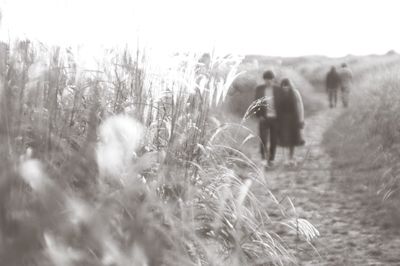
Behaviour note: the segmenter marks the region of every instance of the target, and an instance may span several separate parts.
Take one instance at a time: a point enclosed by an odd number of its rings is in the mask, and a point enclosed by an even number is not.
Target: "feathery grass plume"
[[[34,191],[38,191],[39,192],[45,190],[47,185],[49,185],[50,181],[43,171],[43,167],[40,161],[35,159],[29,159],[22,161],[19,167],[19,172],[21,177]]]
[[[63,243],[53,235],[49,232],[45,232],[44,235],[45,247],[44,252],[45,256],[49,259],[54,266],[73,266],[82,259],[83,255],[79,250],[76,250]]]
[[[99,127],[99,136],[100,140],[97,146],[96,152],[97,158],[97,162],[101,176],[109,176],[116,177],[123,176],[127,171],[133,160],[137,156],[136,154],[142,143],[145,131],[145,130],[142,124],[134,119],[126,115],[120,115],[107,118]]]
[[[300,218],[296,218],[291,220],[290,220],[288,224],[292,229],[293,231],[298,233],[299,236],[303,237],[309,242],[310,242],[320,236],[319,232],[311,223],[304,219]]]
[[[243,116],[242,121],[243,122],[253,116],[256,112],[258,108],[263,107],[270,109],[271,107],[268,102],[270,99],[270,97],[267,96],[257,99],[250,104],[250,105]]]

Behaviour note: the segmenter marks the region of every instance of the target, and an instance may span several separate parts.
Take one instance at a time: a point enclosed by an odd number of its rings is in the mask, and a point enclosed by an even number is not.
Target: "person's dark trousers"
[[[337,98],[338,88],[329,88],[328,90],[329,104],[330,108],[336,107],[337,103]]]
[[[277,139],[278,135],[277,130],[277,119],[275,118],[265,118],[267,119],[262,119],[259,124],[259,132],[261,140],[261,144],[260,148],[262,159],[264,159],[268,158],[268,161],[274,161],[276,152],[277,144]],[[267,153],[268,150],[268,155]]]

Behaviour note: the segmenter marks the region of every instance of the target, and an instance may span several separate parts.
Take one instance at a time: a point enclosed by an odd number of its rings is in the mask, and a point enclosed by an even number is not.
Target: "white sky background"
[[[136,45],[138,37],[142,44],[162,52],[170,52],[186,50],[209,51],[214,47],[222,53],[257,54],[287,56],[297,56],[315,54],[333,56],[343,56],[349,54],[381,54],[393,49],[400,51],[400,2],[395,0],[336,0],[332,1],[314,0],[236,1],[231,0],[94,0],[0,0],[0,8],[2,12],[1,38],[27,37],[49,44],[74,45],[83,44],[91,49],[106,46],[123,45],[127,43]]]

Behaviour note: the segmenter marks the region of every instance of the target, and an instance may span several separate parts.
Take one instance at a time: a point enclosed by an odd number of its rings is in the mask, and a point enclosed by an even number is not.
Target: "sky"
[[[183,51],[210,51],[214,49],[222,53],[249,54],[259,54],[277,56],[292,56],[313,55],[344,56],[350,54],[362,55],[367,54],[382,54],[392,49],[400,52],[400,36],[399,32],[400,18],[398,14],[400,5],[397,0],[336,0],[332,1],[316,0],[282,0],[268,1],[249,0],[243,1],[225,0],[70,0],[0,0],[0,7],[2,14],[2,22],[0,30],[0,36],[3,40],[27,37],[48,44],[71,46],[83,45],[93,50],[102,47],[121,46],[126,44],[133,45],[139,44],[164,53]]]

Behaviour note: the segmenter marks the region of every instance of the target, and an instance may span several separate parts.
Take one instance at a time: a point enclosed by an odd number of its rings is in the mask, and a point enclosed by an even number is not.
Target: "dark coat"
[[[327,89],[337,89],[340,85],[340,79],[339,75],[335,69],[331,69],[328,73],[326,79],[326,85]]]
[[[300,104],[295,92],[293,88],[286,92],[281,89],[276,89],[274,91],[275,109],[276,107],[277,117],[278,145],[283,147],[287,147],[302,146],[305,142],[302,135],[301,131],[304,125],[304,121],[302,119],[300,111]]]
[[[255,97],[254,99],[255,101],[261,99],[263,96],[264,98],[264,91],[266,87],[266,85],[260,85],[256,87],[255,92]],[[267,110],[265,106],[257,106],[255,110],[255,116],[258,118],[260,118],[266,115]]]
[[[267,106],[263,105],[262,105],[255,107],[255,116],[258,118],[265,117],[266,119],[267,115],[268,109]],[[255,92],[255,101],[260,99],[264,97],[266,95],[264,95],[266,87],[266,85],[264,84],[256,87]],[[279,86],[277,85],[272,85],[274,93],[275,96],[275,90],[279,88]]]

